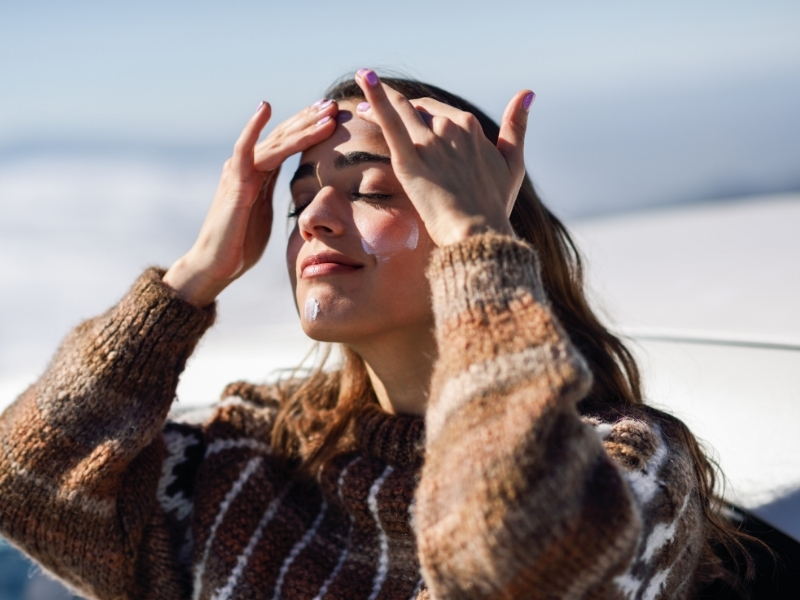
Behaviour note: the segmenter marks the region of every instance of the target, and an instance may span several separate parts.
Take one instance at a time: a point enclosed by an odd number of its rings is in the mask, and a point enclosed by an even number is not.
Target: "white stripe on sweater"
[[[214,454],[227,450],[243,448],[247,448],[261,452],[265,454],[270,454],[271,450],[270,446],[258,440],[250,438],[237,438],[235,439],[224,439],[216,440],[207,446],[205,457],[208,457]]]
[[[273,600],[279,600],[282,587],[285,577],[294,561],[312,540],[316,534],[323,520],[327,510],[327,504],[323,501],[320,510],[311,527],[295,545],[281,567],[274,591]]]
[[[648,562],[653,558],[657,551],[668,544],[673,538],[677,530],[677,527],[684,512],[688,504],[690,493],[687,493],[680,509],[674,520],[670,524],[660,523],[655,525],[647,539],[645,550],[642,557],[643,560]]]
[[[201,560],[198,564],[195,569],[192,600],[199,600],[201,592],[202,579],[212,543],[215,537],[216,532],[235,498],[237,497],[246,483],[263,461],[263,458],[259,456],[250,460],[241,472],[238,478],[226,495],[223,501],[220,505],[220,509],[210,530],[208,538],[206,542]]]
[[[250,539],[247,546],[237,559],[237,563],[228,578],[226,585],[216,590],[210,600],[229,600],[248,562],[254,551],[257,544],[260,540],[267,525],[275,516],[284,498],[292,486],[290,482],[268,506],[257,527]]]
[[[417,598],[422,588],[424,581],[422,577],[421,576],[412,594],[409,599],[410,600],[417,600]]]
[[[631,575],[630,572],[626,572],[625,574],[615,577],[614,582],[620,592],[623,594],[624,598],[629,599],[633,598],[641,588],[643,581]]]
[[[655,600],[660,593],[671,571],[672,567],[671,565],[670,567],[660,571],[654,575],[642,596],[642,600]]]
[[[173,471],[175,467],[187,460],[185,452],[187,448],[200,444],[200,440],[195,435],[187,435],[177,430],[164,431],[164,439],[168,453],[162,464],[162,474],[157,487],[157,496],[163,510],[167,513],[175,511],[179,521],[184,519],[193,511],[193,501],[185,496],[181,489],[173,495],[167,494],[167,489],[177,478]]]
[[[348,510],[351,522],[349,529],[345,546],[339,558],[335,567],[323,584],[316,595],[313,600],[321,600],[326,595],[331,584],[335,581],[344,565],[349,554],[349,548],[352,537],[354,517]],[[362,456],[357,456],[346,465],[342,470],[339,476],[337,484],[337,492],[340,499],[344,504],[344,500],[342,491],[346,475],[351,466],[361,460]]]
[[[654,424],[652,428],[658,440],[658,446],[655,453],[651,457],[641,471],[626,471],[625,476],[634,494],[641,504],[643,506],[647,505],[655,496],[658,491],[660,481],[659,477],[661,468],[668,455],[668,450],[661,435],[659,427]]]
[[[354,519],[351,515],[351,524],[348,533],[346,545],[338,560],[338,561],[334,569],[323,584],[313,600],[322,600],[327,593],[330,586],[335,581],[342,569],[346,561],[349,554],[349,548],[353,530],[352,522]]]
[[[380,546],[381,551],[378,563],[378,568],[374,577],[372,591],[368,600],[376,600],[387,577],[388,573],[388,538],[381,523],[377,499],[377,495],[388,477],[393,472],[393,468],[389,465],[387,465],[380,477],[371,486],[368,498],[368,506],[372,514],[378,529]]]
[[[359,455],[348,463],[341,472],[337,482],[337,492],[340,499],[344,504],[343,491],[342,493],[345,478],[350,468],[355,464],[361,460],[362,456]]]

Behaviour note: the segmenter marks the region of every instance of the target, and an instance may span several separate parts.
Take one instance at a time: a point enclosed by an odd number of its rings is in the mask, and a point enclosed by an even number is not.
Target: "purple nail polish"
[[[377,74],[373,71],[369,70],[364,77],[368,84],[368,85],[373,86],[377,85],[379,81]]]
[[[321,111],[332,105],[334,101],[330,99],[324,101],[316,107]]]
[[[264,101],[262,100],[259,104],[256,110],[256,113],[260,112],[266,105],[266,101]]]
[[[371,105],[367,102],[360,102],[357,106],[357,111],[360,112],[365,112],[369,110]]]
[[[526,111],[530,110],[530,108],[536,96],[533,92],[528,92],[523,99],[522,105],[523,107]]]
[[[331,120],[331,116],[329,115],[328,115],[324,117],[317,122],[317,126],[320,126],[325,124]]]
[[[361,68],[357,71],[356,76],[360,77],[364,77],[366,75],[365,74],[370,70],[365,68]]]
[[[311,106],[316,108],[326,101],[326,98],[322,98],[312,104]]]

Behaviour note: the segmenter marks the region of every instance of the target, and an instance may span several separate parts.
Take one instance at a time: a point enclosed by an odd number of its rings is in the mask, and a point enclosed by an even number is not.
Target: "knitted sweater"
[[[179,376],[198,339],[214,320],[214,308],[197,309],[164,285],[157,270],[148,270],[115,308],[75,329],[65,340],[46,372],[0,417],[0,532],[50,571],[88,597],[138,599],[286,598],[290,599],[611,598],[685,598],[690,596],[707,529],[688,450],[643,412],[615,412],[613,418],[579,414],[577,404],[591,387],[591,374],[548,307],[533,251],[527,244],[501,236],[485,235],[435,251],[429,270],[438,349],[426,418],[392,416],[371,405],[356,418],[357,449],[337,454],[312,481],[292,477],[283,458],[271,448],[270,437],[277,406],[265,387],[238,385],[202,425],[166,421]]]

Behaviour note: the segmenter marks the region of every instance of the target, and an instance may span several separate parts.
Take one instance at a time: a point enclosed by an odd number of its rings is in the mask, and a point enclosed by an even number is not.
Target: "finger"
[[[356,75],[356,81],[363,91],[369,106],[363,104],[359,106],[358,114],[371,113],[372,121],[380,126],[393,158],[400,158],[406,161],[412,161],[417,159],[416,149],[412,138],[422,139],[430,135],[430,131],[416,110],[402,94],[380,82],[377,75],[372,70],[362,69]]]
[[[321,99],[313,104],[304,108],[279,124],[274,128],[269,137],[284,135],[298,131],[314,123],[328,115],[335,115],[338,111],[338,106],[334,100],[328,99]],[[268,140],[264,140],[257,145],[256,150],[260,146],[265,144]]]
[[[419,112],[426,113],[434,117],[441,117],[446,118],[466,128],[477,125],[479,128],[479,123],[476,117],[470,113],[431,98],[421,98],[409,100],[411,104]]]
[[[508,104],[502,118],[497,145],[498,149],[505,159],[510,171],[516,180],[521,181],[524,176],[524,142],[527,126],[529,110],[536,95],[531,90],[524,90],[517,93]]]
[[[267,173],[254,205],[254,209],[262,211],[266,209],[261,205],[266,204],[271,205],[276,183],[281,170],[280,166],[275,169]]]
[[[300,112],[291,119],[291,123],[284,122],[265,140],[257,145],[255,149],[254,166],[257,170],[270,171],[278,167],[287,158],[296,153],[301,152],[331,136],[336,129],[336,117],[338,113],[338,107],[335,102],[331,101],[321,107],[310,107]]]
[[[481,125],[476,116],[469,112],[461,110],[431,98],[422,98],[409,101],[422,116],[429,128],[438,136],[445,137],[452,135],[454,126],[472,135],[479,134],[485,139]]]
[[[254,148],[264,127],[271,117],[271,105],[263,100],[259,105],[255,113],[250,119],[243,130],[234,146],[234,150],[231,159],[231,167],[235,170],[239,170],[252,168]]]

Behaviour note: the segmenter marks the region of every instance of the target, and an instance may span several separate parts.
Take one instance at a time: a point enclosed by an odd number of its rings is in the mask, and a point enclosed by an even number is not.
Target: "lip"
[[[362,264],[342,254],[330,251],[327,251],[307,256],[301,263],[301,278],[305,279],[327,275],[351,273],[363,267]]]

